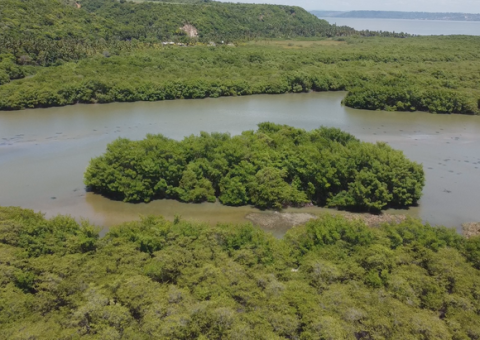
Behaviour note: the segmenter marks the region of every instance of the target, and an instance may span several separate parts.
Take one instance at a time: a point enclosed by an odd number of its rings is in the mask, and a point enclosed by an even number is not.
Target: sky
[[[326,10],[339,11],[362,10],[402,11],[448,12],[480,13],[480,0],[336,0],[332,1],[306,0],[234,0],[231,2],[279,4],[304,7],[307,10]]]

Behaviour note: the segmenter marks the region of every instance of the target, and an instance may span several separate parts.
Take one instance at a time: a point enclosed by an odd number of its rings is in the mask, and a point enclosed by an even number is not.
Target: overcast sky
[[[279,4],[300,6],[308,10],[337,10],[341,11],[358,10],[380,10],[403,11],[449,12],[480,13],[480,0],[338,0],[334,1],[310,0],[234,0],[230,2],[258,3]]]

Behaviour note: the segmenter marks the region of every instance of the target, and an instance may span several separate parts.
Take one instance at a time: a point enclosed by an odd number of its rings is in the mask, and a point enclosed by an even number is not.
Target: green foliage
[[[267,208],[280,209],[286,205],[300,206],[312,201],[317,204],[367,211],[379,211],[390,206],[402,207],[417,204],[425,181],[421,165],[408,161],[401,152],[393,150],[385,144],[370,144],[361,142],[351,135],[334,128],[323,127],[309,132],[291,127],[262,122],[257,132],[247,131],[238,136],[231,137],[227,134],[203,133],[199,137],[191,136],[178,143],[159,135],[149,135],[144,141],[130,141],[126,139],[119,139],[108,145],[106,154],[92,160],[85,173],[85,184],[93,191],[115,199],[121,199],[127,202],[149,201],[156,198],[174,198],[186,202],[214,202],[217,196],[223,204],[234,206],[252,204],[263,209]]]
[[[290,230],[282,241],[250,225],[219,225],[214,227],[177,220],[172,223],[158,217],[149,217],[114,227],[102,238],[93,240],[94,251],[86,252],[71,246],[70,240],[77,238],[78,230],[68,218],[59,216],[49,220],[31,211],[14,208],[0,208],[2,225],[16,223],[18,227],[0,238],[0,335],[2,339],[65,339],[296,339],[478,339],[480,335],[480,271],[468,254],[478,239],[467,240],[450,230],[423,225],[415,219],[371,229],[358,221],[348,221],[340,217],[326,216]],[[20,243],[11,241],[22,239],[26,230],[37,230],[45,240],[69,252],[39,253],[29,251],[38,244],[31,237]],[[49,224],[63,225],[65,229],[44,229]]]
[[[138,3],[112,0],[2,0],[0,4],[1,26],[0,35],[0,52],[12,54],[19,64],[58,65],[65,61],[73,61],[100,54],[106,57],[141,46],[170,41],[186,43],[199,41],[206,42],[234,41],[264,37],[322,36],[356,32],[350,28],[338,28],[298,7],[284,6],[237,4],[226,4],[206,1],[202,1],[179,4],[175,3],[153,2]],[[183,27],[192,24],[197,33],[189,37]]]
[[[13,56],[6,54],[0,54],[0,85],[6,84],[11,80],[20,79],[25,76],[25,71],[19,66],[15,64]]]
[[[242,182],[238,177],[223,177],[220,183],[220,189],[221,195],[218,197],[222,204],[233,206],[239,206],[248,204],[247,190],[245,186]]]
[[[34,291],[34,287],[35,275],[30,272],[26,272],[20,271],[16,273],[15,274],[15,285],[20,289],[27,293],[29,292],[33,292]]]
[[[476,101],[465,92],[447,88],[449,84],[445,84],[445,89],[434,89],[402,88],[400,91],[397,86],[372,85],[362,88],[352,89],[344,100],[345,105],[356,108],[360,108],[374,110],[406,111],[411,110],[426,111],[434,113],[456,113],[471,114],[478,113],[478,107]]]
[[[402,33],[356,31],[350,28],[331,25],[298,7],[224,3],[209,1],[150,1],[139,3],[111,0],[2,0],[0,7],[0,110],[70,105],[77,103],[97,103],[215,97],[248,94],[349,90],[345,103],[349,107],[377,110],[420,111],[473,114],[479,114],[480,89],[478,84],[479,66],[478,59],[479,39],[475,37],[410,37]],[[314,39],[305,41],[306,48],[292,42],[285,47],[277,39]],[[363,176],[351,191],[364,191],[362,182],[369,181]],[[164,46],[163,42],[189,44],[188,48],[168,45]],[[192,46],[215,41],[220,47]],[[379,209],[374,199],[363,203]],[[242,42],[254,40],[255,44],[238,46]],[[379,186],[372,195],[383,196]],[[340,37],[336,41],[322,40],[328,37]],[[234,41],[238,47],[226,46]],[[198,34],[189,37],[188,30]]]
[[[53,0],[41,0],[37,1],[31,0],[22,1],[18,0],[1,0],[0,5],[1,20],[0,41],[0,51],[12,54],[19,64],[32,64],[47,65],[56,64],[63,60],[77,60],[99,51],[109,45],[115,33],[115,23],[90,14],[83,10],[75,8],[73,1]]]
[[[186,170],[184,171],[177,190],[179,199],[185,202],[194,202],[198,203],[204,201],[215,202],[216,199],[214,194],[215,194],[212,184],[208,179],[202,177],[198,178],[197,174],[191,169],[190,163]]]
[[[266,167],[259,170],[256,174],[251,186],[251,200],[254,205],[260,208],[273,208],[280,209],[283,205],[292,204],[300,204],[308,202],[304,193],[300,193],[294,185],[289,185],[284,180],[287,174],[285,171],[271,167]]]
[[[412,111],[416,110],[443,113],[479,114],[480,88],[477,79],[480,73],[479,53],[480,39],[476,37],[413,37],[406,39],[348,37],[346,43],[324,40],[301,41],[304,47],[298,47],[298,41],[292,40],[294,47],[289,47],[285,41],[263,40],[233,47],[220,44],[216,47],[198,46],[181,47],[131,40],[111,48],[103,47],[88,58],[49,67],[32,66],[36,62],[20,61],[21,56],[1,54],[0,74],[0,109],[5,110],[86,103],[148,101],[246,95],[263,93],[276,94],[289,92],[328,91],[348,90],[345,105],[356,108]]]
[[[264,37],[276,38],[280,37],[313,36],[324,36],[340,32],[341,28],[337,29],[299,7],[287,6],[257,5],[236,3],[202,2],[201,1],[178,5],[176,1],[160,2],[145,2],[141,3],[127,2],[123,3],[113,0],[81,0],[82,8],[89,12],[116,22],[121,39],[136,39],[144,41],[177,41],[186,33],[179,28],[186,24],[193,25],[198,31],[198,40],[203,41],[234,41]],[[343,28],[343,32],[355,32],[350,28]]]
[[[477,269],[480,269],[480,236],[476,236],[471,238],[467,241],[465,254],[468,259],[472,262]]]
[[[46,221],[41,214],[32,211],[14,207],[0,208],[0,241],[5,244],[25,249],[29,256],[38,256],[46,254],[62,254],[94,251],[99,230],[85,222],[77,223],[73,218],[65,216],[59,216]]]

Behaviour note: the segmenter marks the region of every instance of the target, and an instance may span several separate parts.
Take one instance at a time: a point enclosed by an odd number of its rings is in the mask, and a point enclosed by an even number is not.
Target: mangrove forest
[[[8,110],[69,105],[79,103],[98,103],[165,100],[314,91],[349,91],[343,104],[358,109],[401,111],[425,111],[436,113],[479,114],[480,96],[480,37],[450,36],[416,37],[401,33],[357,31],[350,28],[331,25],[298,7],[197,2],[180,3],[152,2],[137,3],[111,0],[82,0],[75,3],[68,0],[2,0],[0,6],[0,110]]]
[[[174,198],[186,202],[214,201],[218,198],[224,204],[234,206],[252,204],[257,207],[279,209],[287,205],[301,206],[312,202],[317,205],[346,209],[376,212],[388,207],[407,207],[416,204],[420,197],[425,180],[422,166],[407,159],[402,152],[393,149],[384,143],[373,144],[360,141],[353,136],[338,129],[322,127],[308,132],[301,129],[266,122],[259,124],[257,131],[245,131],[241,135],[232,137],[227,133],[202,133],[198,136],[190,136],[179,142],[160,135],[148,135],[144,140],[136,141],[120,138],[109,144],[105,155],[92,159],[85,173],[85,184],[91,190],[109,197],[130,202],[148,201],[161,198]]]
[[[450,229],[426,225],[411,219],[398,224],[385,224],[377,228],[371,228],[358,221],[348,221],[340,217],[326,216],[290,230],[281,241],[250,225],[219,225],[215,227],[183,221],[180,217],[171,222],[155,216],[111,228],[104,237],[99,238],[98,229],[86,222],[79,223],[64,215],[45,220],[42,214],[18,208],[0,208],[0,338],[5,339],[247,339],[432,339],[480,339],[480,237],[466,239]]]

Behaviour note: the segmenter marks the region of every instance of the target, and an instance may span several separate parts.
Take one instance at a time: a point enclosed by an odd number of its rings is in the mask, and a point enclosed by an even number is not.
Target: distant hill
[[[154,2],[137,2],[109,0],[0,0],[0,53],[11,53],[23,63],[34,63],[42,65],[53,65],[59,60],[77,60],[98,53],[126,48],[131,45],[159,43],[163,41],[188,42],[192,41],[209,42],[228,42],[261,38],[329,37],[333,36],[355,34],[355,30],[351,28],[334,26],[299,7],[289,6],[222,3],[200,0],[172,0],[180,3]]]
[[[311,11],[311,13],[319,17],[331,17],[354,18],[367,18],[390,19],[403,19],[426,20],[437,20],[460,21],[480,21],[480,14],[460,13],[442,13],[420,12],[383,11],[349,11],[345,12],[337,11]]]
[[[318,18],[300,7],[288,6],[222,3],[214,2],[181,1],[183,4],[163,1],[151,1],[138,3],[112,0],[78,0],[82,7],[86,11],[106,19],[114,20],[119,26],[121,39],[158,40],[171,40],[180,39],[186,35],[180,28],[187,24],[193,26],[197,31],[199,41],[230,41],[242,39],[250,39],[259,37],[278,38],[322,36],[335,35],[331,25],[327,22]]]

